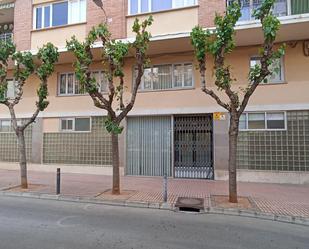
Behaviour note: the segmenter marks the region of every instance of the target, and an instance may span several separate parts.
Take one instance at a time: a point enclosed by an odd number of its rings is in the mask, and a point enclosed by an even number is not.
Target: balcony
[[[11,41],[13,40],[14,20],[14,1],[10,0],[0,0],[0,40],[6,42]]]
[[[9,33],[1,33],[0,36],[0,41],[9,42],[13,41],[13,33],[11,32],[7,32]]]
[[[304,14],[309,13],[309,1],[307,0],[277,0],[274,6],[273,11],[274,14],[279,17],[287,16]],[[254,20],[254,17],[252,17],[253,11],[258,8],[261,4],[263,0],[241,0],[241,11],[242,15],[239,20],[239,22],[246,22]],[[228,0],[228,4],[234,1],[236,0]]]

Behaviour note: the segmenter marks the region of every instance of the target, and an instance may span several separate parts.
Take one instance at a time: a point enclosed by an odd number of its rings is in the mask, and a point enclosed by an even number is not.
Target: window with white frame
[[[285,113],[281,112],[277,112],[279,113],[266,113],[266,122],[267,129],[285,129]]]
[[[286,128],[286,117],[285,112],[255,112],[249,113],[251,112],[247,113],[243,113],[240,118],[239,127],[240,130],[285,130]]]
[[[83,87],[77,79],[75,75],[76,74],[71,72],[69,73],[62,73],[59,75],[58,84],[58,95],[77,95],[84,94],[86,93],[84,88]],[[108,83],[103,71],[93,71],[92,74],[91,72],[92,76],[96,81],[98,86],[98,89],[102,92],[106,92],[107,90]]]
[[[13,79],[8,79],[7,82],[7,91],[5,95],[5,97],[11,99],[15,98],[16,94],[16,81],[12,80]]]
[[[74,131],[73,127],[74,119],[68,118],[64,119],[61,119],[61,130],[64,131]]]
[[[60,1],[48,4],[36,6],[34,8],[33,29],[39,29],[51,27],[55,27],[64,25],[77,23],[86,21],[86,0],[69,0],[65,1]]]
[[[92,73],[91,71],[91,75],[96,81],[99,91],[103,92],[107,92],[108,90],[108,81],[106,76],[103,71],[93,71]]]
[[[61,119],[60,126],[61,131],[66,132],[87,132],[91,131],[91,119],[88,117],[83,117],[79,118],[65,118]]]
[[[284,81],[284,73],[283,62],[283,58],[278,58],[280,59],[275,59],[273,63],[270,67],[270,71],[273,73],[267,77],[266,82],[261,83],[263,84],[272,83],[283,83]],[[261,61],[260,63],[261,58],[259,57],[251,57],[250,62],[250,67],[253,68],[257,65],[261,66]]]
[[[176,63],[178,64],[155,65],[149,68],[145,69],[140,88],[141,91],[154,90],[179,89],[184,88],[193,88],[193,67],[192,63]],[[135,69],[135,78],[137,73]]]
[[[128,0],[128,13],[131,15],[143,13],[160,11],[172,9],[176,8],[180,8],[184,7],[193,6],[197,4],[197,0]]]
[[[12,132],[11,121],[12,120],[0,120],[0,132]]]
[[[227,0],[227,1],[229,5],[236,1],[240,2],[241,12],[241,16],[238,21],[247,21],[254,20],[253,13],[255,10],[261,6],[263,0]],[[288,8],[289,10],[288,4],[288,0],[276,0],[272,9],[273,14],[278,17],[288,15]]]
[[[10,119],[2,119],[4,120],[0,120],[0,132],[11,132],[15,131],[13,129],[12,123]],[[22,120],[17,120],[17,125],[20,126],[24,123],[23,122]]]

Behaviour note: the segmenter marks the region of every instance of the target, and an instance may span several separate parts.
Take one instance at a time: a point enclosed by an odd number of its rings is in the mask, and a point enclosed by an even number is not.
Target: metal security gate
[[[192,116],[174,116],[174,175],[178,178],[193,178],[212,179],[214,178],[213,161],[213,132],[212,115],[205,115],[199,116],[196,115]]]

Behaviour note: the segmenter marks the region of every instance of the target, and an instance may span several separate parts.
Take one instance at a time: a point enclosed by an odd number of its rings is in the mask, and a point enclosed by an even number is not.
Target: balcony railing
[[[0,35],[0,41],[9,42],[9,41],[13,41],[13,33],[3,33],[1,34]]]
[[[307,0],[277,0],[273,8],[273,12],[277,17],[285,16],[301,14],[309,13],[309,1]],[[239,20],[240,21],[246,21],[255,20],[252,16],[254,10],[260,6],[263,0],[241,0],[241,11],[242,15]],[[229,4],[236,0],[228,0]]]

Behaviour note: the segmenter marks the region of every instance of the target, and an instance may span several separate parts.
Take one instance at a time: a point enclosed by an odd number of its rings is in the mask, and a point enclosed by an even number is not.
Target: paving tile
[[[238,183],[239,196],[249,197],[259,211],[266,213],[278,215],[285,215],[301,217],[309,217],[309,185],[270,184],[260,183],[249,183],[242,182]],[[178,197],[186,197],[203,198],[206,209],[211,207],[210,195],[228,195],[228,181],[222,181],[199,180],[189,179],[176,179],[168,178],[168,202],[165,206],[173,206],[176,202]],[[110,189],[112,184],[112,177],[100,175],[63,173],[61,177],[61,196],[77,196],[80,198],[94,198],[100,194]],[[132,202],[149,203],[149,207],[156,207],[163,202],[163,177],[140,177],[126,176],[121,178],[121,186],[123,190],[129,190],[135,193],[127,198],[127,202]],[[33,193],[38,194],[55,195],[56,189],[56,173],[51,173],[29,171],[29,182],[32,184],[38,184],[44,187],[34,190]],[[19,171],[9,170],[0,170],[0,189],[18,185],[19,179]]]

